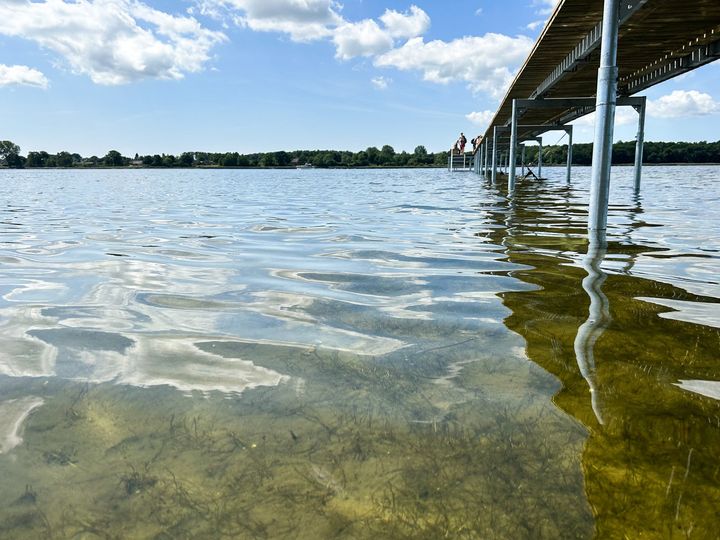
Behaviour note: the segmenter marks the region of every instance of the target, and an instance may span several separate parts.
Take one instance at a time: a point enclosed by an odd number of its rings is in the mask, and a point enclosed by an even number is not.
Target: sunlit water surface
[[[521,182],[513,198],[474,175],[433,170],[343,171],[1,171],[0,182],[0,538],[25,538],[716,538],[720,511],[720,167],[656,168],[645,168],[642,195],[634,196],[630,168],[614,170],[607,244],[588,244],[586,229],[589,169],[577,168],[569,185],[562,169],[549,169],[544,182]]]

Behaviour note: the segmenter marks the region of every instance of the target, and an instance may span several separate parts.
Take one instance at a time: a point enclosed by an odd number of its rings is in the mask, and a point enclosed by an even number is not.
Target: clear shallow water
[[[588,169],[577,168],[569,187],[561,170],[548,169],[548,181],[522,183],[512,200],[474,175],[435,171],[3,171],[0,175],[0,496],[0,538],[219,538],[358,538],[715,537],[720,516],[720,284],[720,169],[711,167],[646,168],[642,196],[631,193],[631,169],[615,169],[607,245],[589,246],[585,229]]]

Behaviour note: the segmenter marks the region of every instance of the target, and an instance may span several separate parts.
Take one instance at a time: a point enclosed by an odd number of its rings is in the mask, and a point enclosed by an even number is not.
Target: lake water
[[[546,181],[522,181],[512,198],[475,175],[434,170],[168,171],[0,171],[0,538],[511,538],[718,538],[720,504],[720,167],[647,167],[641,196],[633,194],[631,168],[614,169],[607,243],[589,242],[586,230],[589,168],[576,168],[568,185],[562,169],[547,169]]]

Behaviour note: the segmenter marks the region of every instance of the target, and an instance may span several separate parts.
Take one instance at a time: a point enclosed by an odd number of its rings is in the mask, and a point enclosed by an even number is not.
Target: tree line
[[[195,167],[238,167],[259,168],[292,167],[308,164],[321,168],[390,167],[447,167],[448,152],[430,153],[421,145],[416,147],[412,153],[395,151],[392,146],[386,145],[381,148],[371,147],[358,152],[327,150],[301,150],[243,154],[236,152],[217,153],[207,152],[184,152],[178,155],[164,154],[125,156],[115,150],[111,150],[103,157],[94,156],[84,157],[79,154],[64,151],[53,154],[43,151],[32,151],[23,156],[20,147],[8,140],[0,142],[0,166],[14,168],[44,168],[61,167],[65,168],[120,167],[180,168]],[[703,142],[645,142],[643,163],[655,164],[670,163],[720,163],[720,142]],[[621,142],[613,144],[613,164],[630,164],[634,162],[635,141]],[[549,165],[565,163],[567,158],[567,145],[543,146],[543,163]],[[573,144],[573,165],[590,165],[592,160],[592,143]],[[527,163],[537,163],[538,146],[527,146],[525,155]]]
[[[381,148],[371,147],[358,152],[327,150],[301,150],[243,154],[236,152],[217,153],[196,151],[192,152],[184,152],[178,155],[164,154],[125,156],[115,150],[111,150],[103,157],[94,156],[84,157],[79,154],[65,151],[53,154],[43,151],[31,151],[25,156],[20,155],[20,148],[10,141],[0,141],[0,163],[8,167],[20,168],[67,167],[154,167],[158,168],[191,167],[242,167],[259,168],[292,167],[309,164],[319,168],[342,167],[424,167],[447,166],[447,152],[431,153],[422,145],[416,147],[412,153],[404,152],[396,152],[392,146],[386,145]]]
[[[720,163],[720,141],[712,142],[701,141],[703,142],[645,142],[643,149],[643,163],[652,164],[687,163]],[[612,163],[620,165],[634,163],[636,141],[621,141],[613,144]],[[543,163],[550,165],[556,164],[558,165],[567,163],[567,145],[543,146]],[[593,147],[592,143],[573,144],[572,163],[578,165],[591,165]],[[528,146],[525,151],[526,161],[537,163],[538,146]]]

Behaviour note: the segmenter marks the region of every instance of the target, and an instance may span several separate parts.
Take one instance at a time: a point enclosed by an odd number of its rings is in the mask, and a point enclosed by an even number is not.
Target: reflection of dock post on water
[[[588,245],[587,252],[581,264],[587,275],[582,282],[583,289],[587,294],[590,300],[588,318],[578,329],[574,342],[574,350],[579,371],[588,384],[591,396],[591,407],[599,423],[604,424],[595,367],[594,347],[596,342],[612,321],[609,306],[609,300],[601,289],[608,275],[602,270],[601,266],[607,253],[607,243],[605,230],[590,230],[588,234]],[[638,222],[637,215],[643,213],[640,195],[636,192],[633,198],[635,204],[629,211],[630,223],[624,236],[629,240],[632,231],[642,227],[642,223]],[[636,257],[631,255],[622,271],[628,274],[634,265]]]
[[[582,281],[582,286],[590,299],[589,313],[586,321],[579,327],[574,343],[574,350],[578,367],[582,376],[587,382],[590,391],[592,409],[599,423],[604,424],[600,403],[595,371],[594,349],[595,343],[609,325],[611,321],[608,298],[602,291],[602,286],[608,276],[601,270],[601,265],[607,252],[607,244],[604,231],[591,231],[589,235],[588,251],[582,262],[582,266],[588,274]]]
[[[638,113],[634,181],[635,191],[640,189],[644,137],[645,97],[633,95],[676,76],[687,72],[720,58],[720,2],[716,0],[688,0],[680,8],[674,0],[641,0],[592,2],[588,0],[561,0],[558,4],[483,135],[481,147],[475,155],[484,157],[480,167],[480,160],[473,160],[472,169],[484,178],[490,177],[495,182],[505,154],[509,159],[507,179],[509,194],[515,189],[518,146],[526,141],[537,142],[540,135],[552,131],[565,131],[569,136],[567,152],[567,180],[571,177],[572,151],[572,127],[569,123],[591,112],[596,112],[593,152],[589,229],[605,229],[606,222],[615,110],[615,106],[632,106]],[[540,146],[537,177],[541,176],[542,150]],[[491,146],[491,161],[486,157]]]

